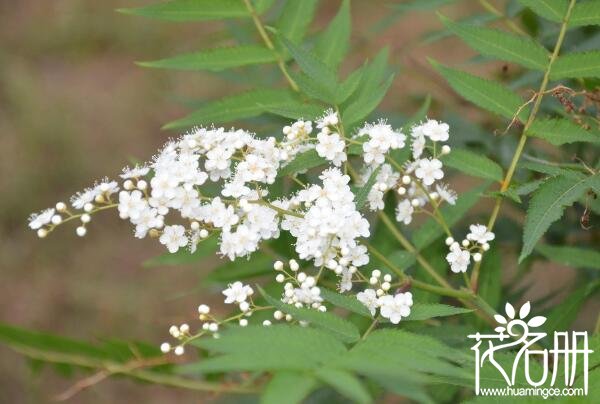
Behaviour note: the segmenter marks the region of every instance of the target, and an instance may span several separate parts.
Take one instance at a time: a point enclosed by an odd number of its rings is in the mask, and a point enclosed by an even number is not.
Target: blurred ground
[[[27,215],[62,200],[105,175],[115,176],[130,158],[147,159],[170,134],[160,131],[161,124],[181,116],[184,110],[177,102],[181,95],[201,99],[230,91],[230,83],[201,73],[178,73],[141,69],[133,61],[156,59],[210,43],[222,24],[166,23],[116,14],[113,9],[144,3],[140,1],[117,0],[91,1],[81,0],[0,0],[0,174],[0,268],[3,276],[0,297],[0,321],[89,340],[108,336],[159,343],[165,338],[169,324],[190,320],[199,301],[210,293],[196,288],[202,268],[142,268],[140,262],[163,251],[154,241],[133,239],[129,226],[108,214],[93,222],[85,239],[77,238],[71,228],[63,228],[41,243],[26,227]],[[448,63],[465,59],[464,51],[447,53],[447,42],[409,52],[407,46],[424,31],[439,25],[431,14],[413,14],[372,39],[366,28],[388,11],[381,2],[353,2],[356,30],[354,41],[363,50],[357,59],[373,55],[380,46],[390,43],[394,62],[412,66],[410,76],[398,76],[385,108],[415,110],[415,100],[408,95],[434,91],[449,96],[442,82],[427,74],[425,55],[436,56]],[[71,385],[75,379],[65,380],[49,369],[33,375],[24,359],[0,345],[0,402],[12,403],[45,402]],[[107,380],[73,398],[72,403],[200,401],[201,395],[154,386],[146,386],[122,380]],[[326,2],[317,19],[326,22],[334,13],[338,2]],[[461,10],[448,10],[450,15]]]

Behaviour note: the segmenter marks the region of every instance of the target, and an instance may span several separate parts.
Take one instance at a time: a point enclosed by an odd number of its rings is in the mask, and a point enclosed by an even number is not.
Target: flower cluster
[[[221,325],[234,321],[238,321],[239,326],[244,327],[248,325],[247,317],[249,317],[256,311],[262,310],[263,308],[255,305],[251,297],[255,292],[249,285],[245,285],[238,281],[230,285],[222,292],[225,297],[224,304],[238,304],[240,313],[234,316],[224,320],[219,320],[211,314],[211,310],[209,306],[201,303],[198,307],[199,319],[202,323],[201,330],[193,335],[188,324],[183,324],[179,326],[174,325],[169,328],[169,334],[174,338],[178,340],[179,344],[173,347],[167,342],[162,343],[160,348],[163,353],[167,353],[172,350],[176,355],[182,355],[184,352],[184,346],[191,341],[205,335],[210,334],[214,338],[219,338],[219,330]]]
[[[401,166],[391,160],[395,167],[385,162],[388,150],[405,147],[406,136],[399,132],[395,132],[390,126],[382,122],[375,125],[367,125],[358,132],[357,139],[368,137],[369,141],[363,144],[365,162],[368,164],[360,179],[360,185],[366,184],[372,175],[376,175],[374,183],[368,194],[368,200],[369,206],[372,211],[384,210],[384,195],[391,190],[395,190],[399,198],[396,208],[396,220],[406,225],[411,224],[414,214],[420,212],[431,213],[427,208],[428,204],[434,212],[444,202],[451,204],[456,203],[456,193],[449,188],[447,184],[439,182],[444,176],[443,165],[439,157],[450,152],[449,145],[441,145],[437,143],[449,140],[449,128],[447,124],[432,120],[426,122],[413,127],[411,131],[411,146],[412,150],[411,159]],[[432,152],[427,155],[428,150]]]
[[[282,229],[289,231],[296,239],[296,251],[301,259],[313,259],[316,267],[324,266],[335,271],[340,274],[351,266],[358,267],[368,263],[367,249],[356,240],[361,237],[368,237],[370,234],[368,222],[355,207],[354,196],[349,186],[350,177],[343,174],[337,167],[323,171],[319,178],[323,181],[323,185],[313,185],[299,192],[282,205],[285,209],[296,209],[302,213],[298,216],[286,215],[281,224]]]
[[[381,165],[385,160],[385,155],[391,150],[402,148],[405,146],[406,137],[403,133],[395,131],[391,126],[384,121],[380,121],[375,124],[368,124],[358,131],[356,138],[365,138],[369,139],[362,144],[364,162],[368,165]]]
[[[296,260],[289,260],[289,267],[290,271],[286,271],[283,262],[277,260],[274,265],[275,270],[281,272],[276,277],[277,283],[284,283],[284,288],[283,295],[281,299],[284,303],[293,305],[298,308],[307,307],[313,308],[323,312],[326,311],[326,307],[322,304],[323,300],[320,295],[321,291],[317,284],[317,278],[308,275],[304,272],[299,272],[300,267]]]
[[[410,315],[412,305],[413,305],[412,295],[410,292],[398,293],[391,295],[390,293],[392,276],[386,273],[383,277],[383,282],[381,282],[381,270],[373,270],[368,283],[377,289],[369,288],[357,294],[357,298],[370,312],[374,317],[378,308],[382,317],[387,319],[394,324],[398,324],[402,318]]]
[[[317,127],[321,130],[317,135],[317,141],[316,150],[319,156],[324,158],[333,164],[338,167],[347,160],[346,150],[346,144],[339,132],[339,126],[338,128],[339,119],[336,113],[329,109],[324,116],[317,121]]]
[[[470,231],[465,238],[460,244],[451,237],[446,238],[446,243],[449,247],[450,253],[445,257],[450,266],[451,271],[455,273],[466,272],[470,263],[472,258],[475,263],[481,261],[483,252],[488,251],[490,247],[489,242],[495,239],[495,233],[488,231],[486,226],[479,224],[470,225]]]
[[[193,253],[200,242],[210,237],[218,238],[219,252],[231,260],[253,254],[264,240],[279,238],[281,230],[291,234],[295,251],[302,265],[292,258],[287,265],[275,261],[276,281],[283,285],[281,302],[292,307],[327,311],[318,281],[330,274],[337,279],[337,290],[342,293],[351,291],[354,283],[365,283],[371,286],[355,296],[370,310],[394,324],[410,314],[413,299],[410,292],[392,293],[391,275],[374,270],[368,279],[359,270],[369,263],[368,250],[362,239],[371,235],[369,222],[357,207],[356,196],[350,185],[352,179],[359,188],[371,184],[366,200],[371,211],[383,211],[385,194],[392,190],[397,195],[396,220],[410,225],[414,213],[424,212],[436,217],[441,202],[455,204],[456,194],[440,181],[444,178],[441,156],[450,152],[450,147],[442,143],[449,139],[449,125],[431,119],[412,128],[410,139],[412,153],[409,161],[401,165],[392,158],[392,152],[406,147],[408,137],[383,121],[365,125],[352,136],[347,138],[337,112],[329,110],[315,122],[300,120],[284,127],[282,139],[262,138],[243,130],[216,128],[196,128],[177,139],[170,141],[148,162],[123,170],[120,182],[105,179],[71,197],[70,206],[63,202],[30,217],[29,225],[42,238],[63,223],[78,220],[76,235],[84,236],[92,214],[109,209],[117,209],[119,217],[132,223],[136,238],[155,237],[172,254],[186,247]],[[224,290],[225,304],[234,304],[240,309],[238,314],[221,321],[212,315],[209,306],[202,304],[197,308],[202,325],[198,333],[191,334],[189,324],[173,325],[168,332],[179,342],[173,349],[167,341],[160,347],[165,352],[184,353],[184,344],[206,333],[218,339],[220,326],[232,320],[245,327],[251,314],[260,310],[273,310],[273,320],[296,321],[291,314],[270,306],[257,306],[252,299],[254,289],[240,282],[234,282]],[[281,170],[303,152],[313,151],[331,164],[318,174],[314,183],[305,184],[294,176],[300,188],[283,197],[273,197],[270,188],[281,176]],[[475,224],[461,245],[448,238],[450,252],[447,257],[453,272],[464,272],[471,259],[478,261],[495,236],[483,226]],[[348,148],[361,150],[364,167],[361,174],[356,174],[348,159]],[[264,320],[263,325],[270,325],[272,320]]]

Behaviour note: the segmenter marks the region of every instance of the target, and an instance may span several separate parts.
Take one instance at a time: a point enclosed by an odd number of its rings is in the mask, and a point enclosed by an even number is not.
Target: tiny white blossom
[[[372,316],[375,316],[376,310],[379,306],[379,302],[378,298],[374,289],[366,289],[362,292],[359,292],[356,296],[359,301],[369,310]]]
[[[461,249],[458,243],[453,243],[450,247],[450,253],[446,257],[447,262],[450,264],[450,269],[455,273],[466,272],[469,265],[471,256],[468,250]]]
[[[424,185],[428,186],[432,185],[435,181],[443,178],[444,174],[442,170],[442,164],[440,160],[436,159],[422,159],[418,161],[418,166],[415,171],[417,178],[421,179]]]
[[[389,319],[392,324],[398,324],[402,317],[406,317],[410,315],[411,307],[413,303],[412,299],[412,295],[409,291],[405,293],[399,293],[394,296],[389,295],[385,295],[379,298],[380,312],[382,317]]]
[[[404,199],[397,205],[396,212],[396,220],[406,225],[410,224],[412,220],[412,216],[414,212],[414,208],[409,200]]]
[[[495,233],[488,231],[486,226],[479,224],[469,225],[470,232],[467,236],[467,239],[474,241],[480,244],[484,244],[495,239]]]
[[[455,205],[457,198],[457,193],[452,190],[445,184],[436,184],[436,191],[441,199],[445,201],[449,204],[451,205]]]
[[[235,303],[239,304],[240,303],[245,302],[248,297],[253,294],[253,289],[248,285],[243,285],[242,282],[237,281],[232,284],[228,285],[230,286],[222,292],[226,296],[225,303],[228,304]]]
[[[55,210],[54,208],[50,208],[36,214],[32,214],[29,219],[29,227],[34,230],[36,230],[47,224],[51,222],[53,215],[54,217]]]
[[[441,141],[443,142],[448,140],[449,136],[449,125],[445,123],[434,120],[428,120],[422,127],[422,131],[423,135],[429,137],[431,140],[436,142]]]
[[[179,248],[184,247],[188,244],[188,239],[185,234],[185,228],[180,225],[172,225],[165,227],[163,232],[159,239],[160,243],[166,246],[169,252],[173,253],[177,252]]]

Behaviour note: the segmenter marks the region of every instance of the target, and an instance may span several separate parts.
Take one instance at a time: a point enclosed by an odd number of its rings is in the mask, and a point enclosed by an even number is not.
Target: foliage
[[[0,341],[34,360],[103,371],[170,386],[207,391],[259,394],[263,403],[299,402],[324,390],[352,402],[366,403],[396,394],[419,402],[433,402],[441,385],[448,403],[472,394],[472,360],[468,348],[452,346],[445,336],[433,336],[434,331],[459,323],[467,330],[487,329],[503,302],[520,296],[519,281],[536,263],[550,261],[577,269],[578,284],[563,286],[570,293],[562,302],[551,301],[546,332],[569,328],[585,302],[598,294],[598,232],[593,223],[600,211],[599,104],[600,52],[577,50],[577,41],[600,43],[600,3],[590,1],[518,0],[502,10],[489,6],[482,13],[455,21],[438,14],[444,28],[423,39],[428,43],[455,35],[480,55],[471,61],[473,65],[497,60],[515,67],[516,73],[500,80],[430,60],[433,67],[458,95],[490,115],[473,129],[454,111],[451,119],[474,135],[452,140],[452,152],[441,159],[460,176],[469,176],[476,185],[461,193],[455,204],[432,209],[428,217],[407,229],[393,222],[390,208],[370,216],[378,220],[367,243],[372,259],[368,268],[399,276],[398,289],[418,291],[410,315],[397,326],[371,314],[356,298],[336,292],[337,276],[322,275],[328,286],[320,292],[330,309],[325,312],[281,302],[276,282],[264,283],[256,302],[290,315],[294,322],[269,327],[226,325],[216,338],[191,338],[184,342],[198,350],[202,359],[176,366],[147,344],[114,342],[91,344],[1,325]],[[341,117],[340,128],[352,134],[363,120],[380,115],[376,110],[395,81],[403,80],[388,61],[390,50],[371,51],[369,60],[352,67],[352,12],[351,1],[342,0],[336,13],[322,30],[315,31],[313,20],[320,9],[318,0],[172,0],[136,8],[120,9],[122,13],[178,22],[227,20],[224,30],[230,44],[140,63],[142,67],[232,74],[251,88],[213,100],[204,100],[190,113],[165,125],[166,130],[236,121],[247,126],[265,125],[268,132],[289,119],[313,120],[329,107]],[[279,239],[265,241],[265,248],[248,259],[220,265],[204,278],[202,283],[224,285],[236,281],[252,282],[271,273],[274,259],[291,260],[295,253],[289,237],[282,233]],[[443,239],[463,237],[462,225],[473,222],[472,217],[483,217],[486,230],[496,232],[494,244],[462,280],[447,269]],[[279,171],[273,193],[297,191],[299,183],[316,177],[314,170],[329,163],[313,149],[301,153]],[[199,265],[218,248],[215,237],[204,240],[193,254],[183,250],[149,259],[145,266]],[[454,0],[405,1],[391,6],[390,24],[408,12],[433,10]],[[369,193],[376,187],[380,166],[361,183],[355,180],[352,187],[356,209],[366,213]],[[430,97],[412,118],[391,114],[392,119],[401,122],[406,133],[428,113]],[[350,144],[343,172],[352,173],[363,146]],[[253,40],[237,41],[228,26],[256,30]],[[523,229],[503,214],[501,207],[508,204],[524,219]],[[395,150],[389,157],[400,168],[410,157]],[[492,201],[489,214],[473,209],[482,200]],[[512,280],[504,273],[509,266],[519,266]],[[526,285],[527,291],[535,290],[536,285]],[[440,105],[454,104],[440,98]]]

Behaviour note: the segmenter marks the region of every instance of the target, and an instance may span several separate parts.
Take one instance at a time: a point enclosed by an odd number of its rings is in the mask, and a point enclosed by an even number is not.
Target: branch
[[[536,92],[537,96],[531,111],[522,131],[521,136],[510,165],[500,189],[500,194],[504,193],[509,187],[516,169],[517,164],[524,150],[527,140],[527,131],[534,120],[538,112],[549,81],[549,78],[552,67],[557,58],[564,40],[572,10],[575,4],[576,0],[570,0],[567,11],[562,23],[559,35],[541,84],[539,90]],[[496,221],[504,198],[501,195],[496,198],[496,202],[487,226],[489,232],[492,230]],[[475,264],[471,278],[472,290],[477,291],[479,274],[482,260]]]

